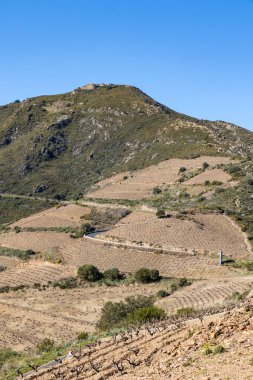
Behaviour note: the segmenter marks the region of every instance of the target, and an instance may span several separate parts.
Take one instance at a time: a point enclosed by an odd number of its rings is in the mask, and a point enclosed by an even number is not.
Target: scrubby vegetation
[[[141,323],[156,319],[160,320],[165,317],[165,312],[161,309],[158,308],[153,305],[154,301],[154,297],[139,296],[135,297],[130,297],[126,298],[125,302],[107,302],[104,306],[101,313],[101,317],[96,327],[100,330],[109,330],[113,328],[118,327],[126,326],[132,324]]]
[[[143,283],[147,283],[156,282],[160,280],[160,278],[161,278],[158,270],[154,269],[140,268],[135,274],[135,278],[137,282]]]
[[[91,265],[84,265],[80,267],[79,266],[77,273],[78,277],[82,280],[88,281],[91,282],[95,282],[101,279],[102,278],[102,274],[95,266]]]
[[[0,226],[7,223],[13,222],[30,215],[40,211],[44,209],[52,207],[56,203],[49,201],[38,198],[36,199],[30,198],[23,198],[12,196],[8,197],[0,195]]]
[[[51,351],[55,348],[55,344],[54,340],[53,340],[49,338],[44,338],[37,346],[37,351],[39,354],[43,353],[47,353]]]
[[[28,260],[36,254],[33,250],[27,250],[25,251],[17,249],[9,248],[0,246],[0,256],[14,257],[18,258],[22,260]]]

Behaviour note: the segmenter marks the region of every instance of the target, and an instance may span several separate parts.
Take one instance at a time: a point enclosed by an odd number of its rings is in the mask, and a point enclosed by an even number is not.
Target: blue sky
[[[0,104],[37,95],[66,92],[87,83],[118,83],[135,85],[159,101],[176,110],[199,118],[231,121],[253,131],[253,0],[247,0],[42,0],[0,0]]]

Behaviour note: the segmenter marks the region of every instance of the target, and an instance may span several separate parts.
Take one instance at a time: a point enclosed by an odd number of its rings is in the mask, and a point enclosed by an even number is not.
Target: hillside
[[[238,362],[242,351],[244,360],[239,363],[245,371],[245,380],[251,371],[252,361],[249,343],[252,331],[252,300],[253,278],[252,244],[253,240],[253,168],[252,163],[253,133],[228,123],[199,120],[178,113],[158,103],[136,88],[129,86],[90,84],[66,94],[33,98],[0,107],[0,380],[13,380],[17,378],[38,379],[134,379],[211,379],[234,379],[229,362]],[[70,348],[76,354],[66,361],[65,356]],[[222,266],[217,260],[221,249],[224,253]],[[98,275],[82,275],[86,269]],[[224,319],[219,314],[226,311]]]
[[[8,193],[29,195],[40,195],[61,199],[79,197],[98,181],[124,171],[140,169],[171,158],[188,158],[200,155],[214,155],[249,156],[253,150],[253,133],[228,123],[201,120],[180,114],[158,103],[135,87],[120,85],[86,85],[66,94],[35,97],[17,103],[13,103],[0,107],[0,193]]]

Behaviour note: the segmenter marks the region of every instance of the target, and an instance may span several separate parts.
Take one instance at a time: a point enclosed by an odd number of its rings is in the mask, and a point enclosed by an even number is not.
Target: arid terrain
[[[252,173],[252,133],[231,124],[194,119],[176,112],[158,103],[134,87],[90,84],[63,95],[35,98],[0,109],[3,122],[0,158],[4,156],[4,172],[1,165],[0,224],[0,380],[28,379],[33,380],[123,379],[222,380],[252,379],[253,305],[253,263],[252,244],[253,238]],[[26,114],[32,110],[34,119],[32,124]],[[109,314],[103,323],[107,308]],[[14,129],[20,124],[23,130]]]
[[[220,181],[225,184],[228,183],[231,177],[221,169],[214,168],[218,165],[223,165],[233,162],[229,157],[218,157],[204,156],[198,158],[185,160],[175,159],[168,160],[142,170],[138,170],[132,173],[126,172],[99,182],[95,185],[99,188],[93,192],[87,194],[87,197],[111,199],[127,199],[134,200],[146,198],[152,196],[152,191],[156,186],[171,185],[176,183],[180,178],[180,167],[190,171],[201,169],[203,164],[207,162],[209,170],[197,175],[193,178],[186,181],[185,184],[189,185],[202,184],[207,180],[212,181]]]

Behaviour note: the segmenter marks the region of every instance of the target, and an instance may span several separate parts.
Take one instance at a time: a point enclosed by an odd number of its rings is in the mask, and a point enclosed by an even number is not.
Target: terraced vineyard
[[[205,317],[202,324],[198,321],[186,321],[180,324],[162,323],[144,326],[140,329],[130,329],[126,332],[110,339],[98,340],[93,344],[77,352],[71,357],[58,364],[56,362],[51,365],[27,376],[27,379],[49,380],[54,378],[65,379],[91,379],[95,380],[120,378],[125,379],[167,379],[180,380],[186,378],[190,380],[202,380],[206,378],[228,378],[232,380],[238,379],[238,364],[240,368],[240,379],[250,379],[252,368],[250,363],[252,338],[252,323],[246,321],[252,319],[252,303],[247,303],[245,308],[226,312],[224,316]],[[205,344],[211,352],[217,350],[217,355],[203,355],[206,349]],[[242,354],[239,361],[237,356],[239,349]]]
[[[217,264],[217,258],[204,257],[204,256],[199,257],[179,252],[162,253],[154,252],[150,252],[148,249],[143,251],[136,248],[111,246],[92,239],[86,239],[83,241],[74,241],[62,247],[61,252],[64,261],[73,266],[78,266],[84,263],[90,263],[98,266],[102,271],[112,267],[116,267],[123,272],[128,273],[132,273],[144,266],[151,269],[155,267],[159,269],[161,274],[168,277],[176,277],[203,278],[225,276],[232,272],[226,267],[219,267]]]
[[[17,222],[10,225],[10,227],[18,226],[22,228],[32,227],[33,228],[39,228],[43,227],[47,228],[54,227],[76,227],[80,226],[83,222],[81,217],[88,215],[90,213],[90,209],[86,207],[79,206],[74,204],[67,205],[63,205],[60,207],[54,207],[35,214],[28,217],[20,220]]]
[[[197,213],[185,215],[175,214],[168,218],[157,218],[154,213],[137,211],[124,218],[116,227],[104,233],[99,237],[109,241],[119,241],[128,243],[137,242],[142,245],[160,247],[169,250],[180,250],[188,252],[209,253],[217,254],[218,251],[222,249],[226,255],[236,258],[248,258],[252,256],[251,249],[246,237],[241,231],[228,217],[218,214],[201,214]]]
[[[12,232],[0,234],[0,245],[5,247],[23,250],[33,249],[36,252],[46,252],[54,249],[58,250],[60,246],[67,243],[73,241],[69,236],[69,234],[56,232],[52,232],[22,232],[18,233]]]
[[[32,286],[36,283],[46,284],[50,281],[54,281],[68,276],[73,275],[74,271],[67,267],[58,264],[52,264],[48,262],[42,262],[33,260],[25,263],[20,263],[12,268],[8,269],[1,273],[0,278],[0,287],[12,286],[23,285],[27,285]]]
[[[230,278],[220,280],[218,279],[206,281],[199,281],[193,284],[189,287],[184,288],[173,294],[166,300],[161,300],[157,303],[166,310],[168,314],[174,314],[178,309],[185,308],[204,309],[216,305],[222,305],[226,301],[232,301],[235,294],[241,294],[250,290],[253,286],[253,276],[248,277]]]
[[[227,164],[233,161],[228,157],[215,157],[204,156],[193,159],[172,159],[164,161],[156,165],[151,166],[145,169],[133,172],[125,172],[121,174],[101,181],[97,183],[98,189],[87,194],[88,197],[114,199],[123,199],[134,200],[146,198],[151,196],[153,188],[160,185],[173,184],[180,178],[180,168],[191,170],[201,169],[205,162],[209,164],[211,168],[219,164]],[[209,180],[218,180],[226,183],[231,177],[221,169],[213,169],[201,174]],[[201,177],[195,182],[192,178],[193,183],[202,183],[205,181]]]

